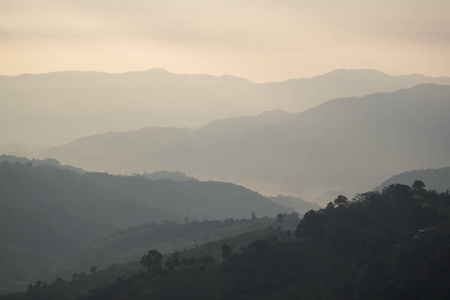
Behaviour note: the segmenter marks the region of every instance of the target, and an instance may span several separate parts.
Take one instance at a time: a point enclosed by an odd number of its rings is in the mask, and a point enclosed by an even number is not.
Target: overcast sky
[[[450,0],[339,0],[195,0],[191,1],[171,0],[0,0],[0,75],[15,75],[23,73],[40,73],[69,70],[86,70],[121,73],[159,67],[175,73],[204,73],[216,75],[228,74],[243,77],[255,82],[279,81],[291,78],[311,77],[340,68],[358,69],[363,68],[376,69],[392,75],[419,73],[430,76],[450,76]]]

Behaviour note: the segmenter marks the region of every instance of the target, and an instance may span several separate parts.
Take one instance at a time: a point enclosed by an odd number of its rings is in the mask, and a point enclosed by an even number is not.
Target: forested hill
[[[185,217],[201,220],[206,219],[243,218],[250,217],[253,210],[258,216],[274,216],[278,213],[288,212],[292,210],[274,203],[257,193],[235,184],[219,182],[180,181],[176,182],[169,179],[151,180],[139,175],[127,176],[112,175],[105,173],[79,173],[49,165],[41,165],[33,167],[31,163],[26,164],[2,162],[0,166],[0,171],[4,178],[1,183],[3,196],[1,201],[5,203],[12,203],[17,206],[28,205],[62,207],[67,211],[81,218],[103,224],[123,228],[148,222],[159,222],[165,219],[182,221]],[[18,201],[11,201],[12,196]]]
[[[29,159],[25,157],[20,157],[13,155],[2,154],[1,156],[0,154],[0,162],[4,162],[4,161],[12,163],[16,163],[16,162],[24,164],[29,163],[33,166],[37,166],[46,165],[55,167],[63,169],[66,169],[80,173],[84,173],[85,171],[83,169],[74,167],[69,165],[61,165],[59,161],[55,159],[50,158],[40,159]]]
[[[245,218],[251,216],[252,211],[259,216],[274,216],[278,213],[289,212],[288,208],[275,204],[257,193],[233,184],[216,182],[174,182],[170,180],[149,180],[140,176],[121,177],[100,173],[89,173],[81,174],[68,170],[45,165],[34,167],[30,164],[1,162],[0,167],[0,194],[1,215],[0,240],[2,244],[13,245],[54,254],[62,254],[84,246],[117,228],[125,228],[136,225],[166,220],[205,219]]]
[[[231,248],[226,242],[220,246],[223,259],[217,260],[208,255],[180,261],[176,253],[163,259],[155,248],[142,258],[141,262],[147,271],[120,278],[114,283],[102,288],[98,287],[79,299],[89,300],[180,299],[349,299],[399,299],[403,300],[436,299],[449,299],[450,295],[450,194],[424,190],[424,182],[415,181],[412,188],[401,184],[390,185],[381,192],[370,192],[358,195],[352,201],[340,195],[325,208],[307,213],[298,226],[294,237],[287,232],[279,231],[269,238],[256,240],[241,249]],[[29,287],[27,293],[0,298],[4,300],[52,299],[69,298],[68,292],[82,282],[75,280],[71,282],[54,281],[50,285],[39,283]],[[90,276],[82,280],[89,281]]]
[[[253,211],[258,216],[269,216],[274,217],[277,213],[292,212],[292,209],[273,203],[258,193],[236,184],[210,181],[205,182],[195,181],[173,181],[169,179],[150,180],[141,176],[117,176],[104,173],[92,173],[83,174],[84,178],[106,190],[127,198],[134,202],[145,206],[158,208],[172,213],[176,220],[183,220],[186,216],[192,219],[202,220],[206,219],[245,218],[250,217]]]
[[[36,175],[35,177],[53,184],[53,176],[57,177],[59,173],[67,174],[62,185],[54,189],[61,191],[65,190],[65,185],[70,186],[70,180],[96,185],[98,190],[105,189],[116,194],[111,198],[115,201],[126,201],[132,204],[141,203],[149,208],[171,210],[168,212],[151,216],[151,221],[159,222],[165,219],[172,220],[182,220],[186,217],[200,220],[205,219],[244,218],[249,217],[252,211],[261,216],[274,216],[278,213],[288,212],[294,210],[275,203],[257,193],[235,184],[209,181],[201,182],[197,179],[186,175],[180,172],[161,171],[150,173],[137,174],[130,176],[110,175],[106,173],[88,173],[82,169],[67,165],[61,165],[57,160],[49,158],[43,159],[32,159],[2,154],[0,158],[0,162],[12,163],[7,165],[14,169],[21,168],[15,163],[28,164],[34,168],[26,168],[32,173],[41,173],[46,170],[45,174]],[[128,226],[140,224],[142,220],[138,219],[129,224],[112,223],[112,225],[123,228]],[[66,172],[54,170],[54,168],[70,171]],[[290,208],[296,205],[289,205]]]
[[[71,264],[63,266],[69,270],[84,263],[95,264],[96,256],[92,256],[87,247],[100,239],[104,239],[117,230],[145,224],[191,220],[216,220],[232,218],[239,219],[266,216],[274,217],[279,213],[293,212],[288,208],[274,203],[257,193],[232,183],[186,181],[176,182],[168,179],[162,180],[150,180],[142,176],[120,176],[103,173],[80,173],[56,166],[42,164],[34,167],[31,162],[24,163],[2,161],[0,165],[0,279],[17,280],[21,282],[42,276],[49,273],[49,269],[55,262],[83,249],[90,262],[72,259]],[[121,255],[135,259],[142,244],[139,237],[146,239],[146,243],[153,243],[152,236],[143,235],[144,229],[132,234],[137,246],[127,245],[127,253],[108,248],[104,243],[95,249],[102,248],[98,255],[104,258],[105,264],[114,262],[115,256]],[[157,236],[162,229],[153,227],[147,231]],[[167,249],[173,249],[172,241],[164,240],[160,244],[168,243]],[[245,230],[242,226],[235,230]],[[202,234],[212,235],[206,231]],[[0,291],[3,286],[0,281]]]

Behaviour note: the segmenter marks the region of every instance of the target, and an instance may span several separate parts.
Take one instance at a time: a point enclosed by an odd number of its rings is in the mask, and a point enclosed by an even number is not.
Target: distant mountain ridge
[[[285,193],[305,198],[314,197],[328,190],[364,191],[371,188],[374,183],[406,169],[423,168],[436,168],[449,165],[450,141],[450,86],[430,84],[423,84],[411,88],[389,93],[377,93],[362,97],[342,98],[329,101],[312,109],[296,114],[275,113],[278,119],[266,118],[269,114],[246,119],[244,123],[238,124],[239,119],[222,120],[195,130],[184,128],[161,128],[153,127],[129,132],[113,133],[83,138],[63,146],[50,149],[43,153],[46,157],[55,157],[67,163],[97,170],[107,170],[115,172],[145,172],[164,169],[169,170],[176,169],[190,174],[196,178],[238,182],[266,194]]]
[[[0,162],[18,163],[24,164],[29,163],[33,165],[34,167],[43,165],[57,167],[55,168],[66,169],[80,173],[84,173],[86,172],[82,169],[67,165],[62,165],[55,159],[47,158],[40,160],[42,159],[29,159],[25,157],[20,157],[13,155],[7,155],[3,154],[1,155],[0,156]]]
[[[338,70],[312,78],[287,80],[283,82],[256,84],[241,78],[231,76],[191,75],[174,74],[161,69],[152,69],[147,71],[116,74],[111,74],[96,72],[58,72],[46,74],[11,76],[0,76],[0,93],[2,97],[2,109],[0,113],[0,141],[0,153],[4,149],[17,151],[26,150],[29,146],[11,144],[32,144],[35,149],[40,145],[48,146],[66,143],[76,138],[105,132],[129,130],[151,126],[199,127],[213,120],[246,115],[253,116],[265,111],[280,109],[290,112],[300,112],[318,105],[328,100],[341,97],[361,96],[376,92],[389,92],[423,83],[450,84],[450,78],[446,77],[433,78],[417,75],[391,76],[374,70]]]
[[[434,190],[438,192],[445,192],[450,190],[450,167],[445,167],[447,168],[429,169],[413,170],[405,172],[395,175],[388,179],[379,186],[375,188],[375,190],[382,191],[383,188],[396,183],[411,185],[413,184],[415,180],[420,180],[424,182],[426,186],[424,187],[428,190]]]
[[[278,196],[274,196],[268,197],[271,201],[285,206],[294,208],[295,210],[303,215],[304,214],[311,210],[317,210],[321,208],[320,206],[315,203],[308,202],[300,198],[291,196],[283,195],[276,195]]]
[[[181,172],[177,171],[173,172],[167,171],[156,171],[156,172],[140,174],[140,176],[142,176],[148,179],[154,180],[163,179],[169,179],[175,181],[198,181],[198,179],[186,175]]]

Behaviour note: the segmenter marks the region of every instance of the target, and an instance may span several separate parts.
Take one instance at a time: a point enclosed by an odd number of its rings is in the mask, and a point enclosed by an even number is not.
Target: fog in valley
[[[450,4],[445,1],[316,1],[128,1],[5,1],[0,4],[0,187],[0,300],[87,299],[446,299],[450,296],[448,272],[450,268],[450,57]]]

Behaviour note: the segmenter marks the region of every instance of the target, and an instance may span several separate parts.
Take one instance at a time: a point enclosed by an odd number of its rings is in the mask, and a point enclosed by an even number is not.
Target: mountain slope
[[[150,249],[156,249],[164,254],[172,253],[178,251],[182,256],[187,257],[188,252],[195,252],[200,247],[207,243],[259,230],[264,230],[270,227],[274,228],[280,225],[275,218],[255,218],[251,219],[228,219],[221,221],[197,221],[180,223],[168,222],[159,225],[155,223],[138,226],[117,232],[91,245],[59,262],[53,268],[55,272],[51,278],[61,277],[68,278],[75,272],[89,269],[93,264],[100,269],[115,264],[138,260]],[[292,231],[300,220],[296,214],[285,214],[286,222],[281,224]],[[214,257],[221,257],[218,252]]]
[[[162,268],[148,268],[147,272],[131,273],[112,282],[107,273],[85,276],[69,282],[55,281],[48,285],[37,283],[25,293],[1,297],[0,299],[78,299],[92,300],[105,299],[123,300],[153,299],[343,299],[448,299],[450,295],[450,277],[448,273],[450,266],[450,195],[446,193],[439,194],[433,191],[415,190],[406,185],[396,184],[388,187],[382,192],[368,192],[360,195],[351,201],[342,200],[323,209],[308,212],[298,225],[294,237],[283,230],[270,230],[251,232],[243,236],[208,244],[188,252],[169,255],[161,261],[155,256],[153,263]],[[137,263],[115,267],[119,270],[132,267],[138,271]],[[231,252],[223,251],[232,246]]]
[[[135,72],[119,74],[110,74],[94,72],[61,72],[34,75],[26,74],[12,77],[0,76],[0,93],[2,97],[2,109],[0,113],[0,138],[4,151],[20,150],[22,146],[13,143],[50,146],[66,143],[78,137],[110,131],[127,130],[149,126],[200,126],[212,120],[233,117],[241,115],[254,115],[268,110],[281,109],[291,112],[298,112],[311,108],[328,100],[339,97],[360,96],[376,92],[389,92],[423,83],[450,84],[450,77],[432,78],[418,75],[392,76],[371,70],[337,70],[323,75],[305,79],[297,79],[276,83],[254,84],[244,79],[230,76],[188,75],[173,74],[160,69],[152,69],[145,72]]]
[[[79,138],[66,145],[40,151],[39,156],[48,157],[57,157],[61,160],[75,162],[93,171],[132,172],[144,173],[148,171],[165,169],[166,170],[178,170],[177,166],[182,165],[182,161],[190,158],[189,153],[200,147],[206,147],[231,141],[235,141],[238,137],[242,138],[254,132],[269,128],[275,124],[289,120],[294,115],[280,110],[270,111],[254,117],[243,117],[212,121],[208,125],[195,130],[187,128],[167,127],[150,127],[124,132],[110,132],[97,135]],[[158,162],[164,160],[164,156],[171,156],[171,166]],[[134,169],[134,165],[142,164],[142,168]],[[105,165],[104,161],[113,162],[109,165]],[[205,180],[210,179],[206,175]],[[142,161],[146,157],[150,158]]]
[[[1,216],[0,236],[1,244],[15,246],[38,251],[42,253],[57,256],[65,255],[87,245],[117,229],[161,219],[156,219],[164,215],[163,211],[158,210],[152,211],[105,190],[84,179],[82,175],[71,171],[43,165],[36,167],[26,164],[2,162],[0,166]]]
[[[186,217],[199,220],[208,219],[243,218],[249,217],[253,211],[259,216],[269,216],[274,217],[276,214],[291,211],[290,209],[274,203],[256,192],[251,191],[241,186],[229,183],[208,181],[209,182],[189,181],[182,181],[176,182],[168,179],[164,180],[149,180],[141,176],[115,176],[102,173],[89,173],[85,175],[89,181],[106,190],[130,199],[137,204],[145,206],[149,208],[155,208],[173,213],[172,219],[181,221]]]
[[[173,172],[167,171],[158,171],[151,173],[145,173],[140,175],[144,177],[151,180],[165,179],[169,179],[175,181],[198,181],[198,179],[186,175],[178,171]]]
[[[173,221],[192,220],[239,218],[249,218],[253,215],[273,217],[279,213],[291,212],[291,209],[275,204],[259,194],[237,185],[219,182],[211,182],[159,180],[150,180],[140,176],[116,176],[103,173],[82,173],[60,168],[59,164],[52,160],[58,167],[47,165],[32,166],[32,163],[12,163],[4,161],[0,163],[0,279],[23,281],[32,281],[49,275],[50,271],[65,273],[81,265],[85,268],[98,264],[113,263],[116,258],[122,257],[137,259],[145,247],[158,243],[171,249],[177,246],[171,243],[177,238],[181,238],[183,246],[190,245],[186,238],[195,238],[202,243],[207,238],[205,234],[221,236],[230,235],[235,231],[247,231],[255,224],[235,226],[228,224],[229,228],[222,233],[219,225],[216,233],[210,232],[204,227],[193,225],[186,237],[180,237],[178,232],[169,234]],[[153,224],[137,228],[128,235],[114,238],[110,235],[118,230],[149,223]],[[72,259],[69,264],[55,264],[82,249],[90,255],[83,256],[80,260]],[[162,222],[168,225],[159,227],[156,223]],[[92,244],[103,238],[103,243]],[[216,225],[222,222],[210,221]]]
[[[66,163],[92,169],[126,172],[146,172],[154,170],[180,170],[200,179],[205,178],[225,181],[238,182],[266,194],[276,194],[281,193],[301,196],[310,199],[328,190],[343,190],[352,193],[370,189],[373,182],[379,182],[393,174],[416,168],[437,168],[449,165],[450,141],[450,86],[425,84],[391,93],[379,93],[361,97],[335,99],[305,112],[294,114],[285,114],[274,122],[256,125],[239,125],[240,131],[233,128],[234,119],[215,122],[197,130],[173,128],[147,128],[135,131],[107,134],[79,139],[69,144],[46,151],[43,155],[57,158]],[[260,122],[261,115],[245,121],[251,124]]]
[[[435,190],[439,192],[444,192],[450,189],[450,166],[445,168],[433,169],[425,169],[408,171],[400,174],[395,175],[388,179],[379,186],[374,189],[377,190],[382,191],[383,188],[395,183],[406,184],[412,184],[416,180],[420,180],[424,182],[426,186],[425,189]]]
[[[127,177],[110,175],[103,173],[89,173],[81,174],[45,165],[34,167],[28,164],[1,162],[0,167],[0,224],[0,237],[1,245],[10,245],[38,251],[51,255],[63,255],[77,250],[116,230],[152,222],[160,222],[164,220],[181,220],[186,217],[193,219],[202,219],[206,218],[217,219],[250,217],[252,211],[261,216],[274,216],[278,213],[288,212],[291,210],[278,205],[257,193],[237,185],[218,182],[198,182],[194,181],[176,182],[169,180],[150,180],[140,176]]]
[[[311,210],[315,210],[320,208],[320,206],[315,203],[308,202],[300,198],[291,196],[281,195],[277,195],[279,196],[274,196],[268,197],[271,201],[287,207],[291,207],[293,208],[298,212],[302,214],[302,215]]]
[[[41,159],[29,159],[25,157],[20,157],[13,155],[7,155],[4,154],[0,155],[0,162],[19,163],[23,164],[30,163],[34,167],[43,165],[56,167],[57,168],[65,169],[79,173],[83,173],[86,172],[82,169],[67,165],[61,165],[58,160],[48,158],[40,160]]]

